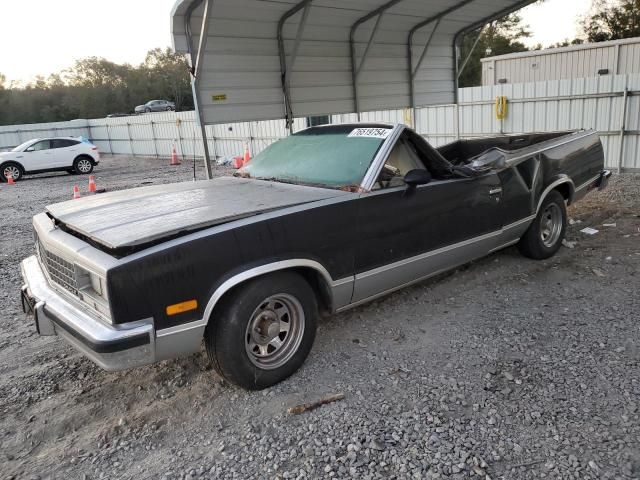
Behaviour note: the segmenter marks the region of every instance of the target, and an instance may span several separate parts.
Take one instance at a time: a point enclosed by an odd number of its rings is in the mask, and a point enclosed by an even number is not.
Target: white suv
[[[69,173],[88,174],[92,172],[95,165],[99,163],[100,158],[98,148],[94,145],[73,137],[57,137],[55,138],[33,139],[23,143],[9,152],[0,152],[0,181],[7,181],[7,177],[11,175],[15,181],[21,179],[23,175],[56,171],[68,171]]]

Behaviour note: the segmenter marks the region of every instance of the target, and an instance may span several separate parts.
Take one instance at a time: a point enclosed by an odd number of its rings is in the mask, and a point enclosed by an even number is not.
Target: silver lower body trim
[[[205,331],[207,324],[207,320],[199,320],[157,331],[155,342],[155,357],[158,361],[196,353],[200,350]]]
[[[338,312],[352,308],[452,269],[489,254],[517,243],[536,216],[530,216],[506,226],[500,230],[483,235],[452,245],[406,259],[356,275],[353,302],[337,309]]]

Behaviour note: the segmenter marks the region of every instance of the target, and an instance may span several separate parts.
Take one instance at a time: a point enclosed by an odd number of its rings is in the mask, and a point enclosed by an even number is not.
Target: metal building
[[[285,118],[289,124],[295,117],[337,113],[359,112],[457,102],[458,55],[456,47],[464,34],[533,2],[534,0],[215,0],[177,0],[172,13],[172,31],[175,51],[190,54],[197,114],[201,125],[238,121]],[[206,163],[209,155],[205,147]]]
[[[576,78],[587,78],[607,75],[630,74],[640,73],[640,37],[635,38],[579,45],[535,51],[501,55],[482,59],[482,85],[510,84]]]

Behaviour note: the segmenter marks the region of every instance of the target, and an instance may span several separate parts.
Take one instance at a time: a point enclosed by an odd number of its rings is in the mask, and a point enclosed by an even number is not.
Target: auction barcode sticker
[[[377,138],[386,139],[389,135],[393,129],[385,128],[355,128],[347,137],[360,137]]]

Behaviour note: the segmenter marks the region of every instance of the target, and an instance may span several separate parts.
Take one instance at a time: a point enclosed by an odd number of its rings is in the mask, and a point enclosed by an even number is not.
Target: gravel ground
[[[3,306],[0,325],[0,478],[84,479],[317,478],[638,479],[640,475],[640,175],[614,177],[607,191],[594,194],[570,209],[570,217],[579,222],[569,227],[568,240],[577,243],[546,262],[528,261],[512,248],[366,306],[322,320],[312,353],[300,371],[285,382],[263,392],[247,392],[223,383],[209,367],[204,354],[119,373],[105,373],[55,337],[39,337],[19,306],[19,260],[33,252],[30,218],[47,204],[71,198],[73,183],[85,184],[86,178],[63,174],[26,179],[15,186],[0,185],[0,298]],[[105,158],[96,171],[97,186],[112,189],[190,180],[190,164],[170,168],[167,161],[119,158]],[[287,413],[288,407],[343,391],[345,399],[297,416]],[[591,237],[578,232],[587,225],[601,230]]]

